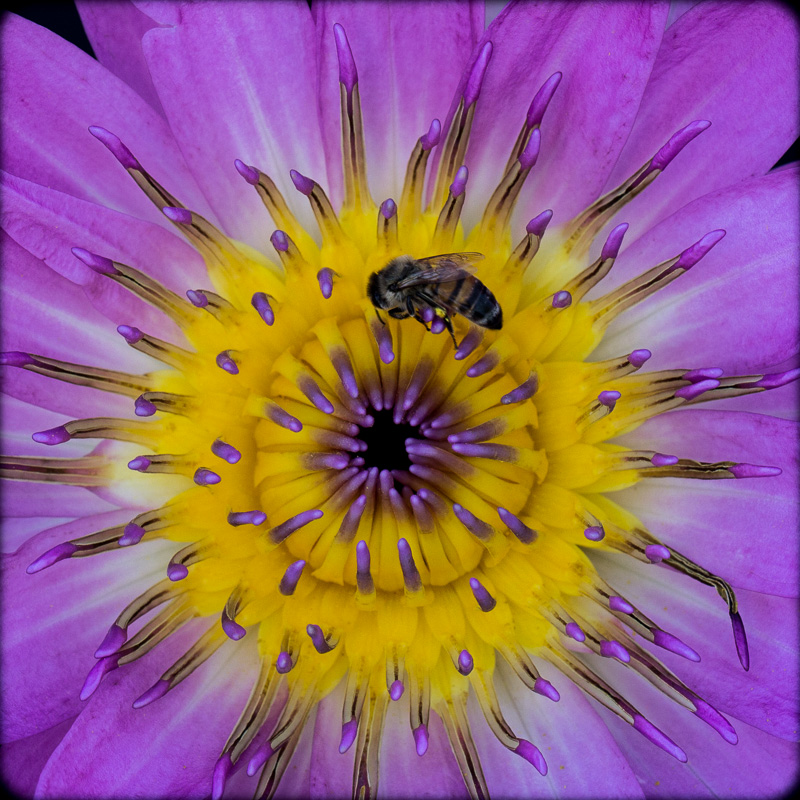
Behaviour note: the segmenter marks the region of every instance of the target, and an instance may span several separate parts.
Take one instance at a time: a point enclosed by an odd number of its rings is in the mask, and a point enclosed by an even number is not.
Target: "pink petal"
[[[93,654],[114,619],[130,600],[162,577],[164,566],[175,546],[160,544],[146,544],[133,558],[129,552],[119,551],[57,564],[42,572],[32,575],[26,573],[27,566],[44,552],[61,542],[130,521],[131,511],[117,510],[52,528],[32,538],[15,553],[3,557],[3,598],[5,608],[14,610],[4,617],[2,681],[4,702],[4,736],[7,741],[30,736],[80,712],[82,704],[78,696],[84,680],[95,660]]]
[[[628,247],[621,255],[608,280],[599,288],[601,292],[679,253],[711,230],[724,229],[728,234],[689,272],[615,320],[596,357],[601,358],[603,353],[629,352],[632,345],[649,348],[654,354],[648,368],[721,367],[729,374],[746,374],[754,368],[783,361],[800,350],[797,255],[800,244],[797,223],[800,207],[798,199],[798,165],[793,165],[706,195],[683,207]]]
[[[739,610],[746,629],[751,661],[749,673],[743,670],[736,655],[727,606],[712,588],[700,584],[662,565],[646,565],[627,557],[598,556],[593,558],[602,576],[623,596],[661,626],[699,652],[703,661],[695,664],[657,647],[656,655],[697,693],[721,712],[733,716],[775,736],[793,741],[798,739],[800,698],[796,679],[798,664],[798,600],[760,594],[742,589],[736,592]]]
[[[72,520],[68,517],[52,517],[39,516],[35,517],[5,517],[2,521],[2,537],[0,537],[0,543],[3,553],[13,553],[29,539],[47,528],[68,523]]]
[[[718,481],[667,479],[644,480],[632,488],[613,496],[614,500],[638,516],[653,534],[711,571],[722,576],[736,587],[789,597],[797,597],[798,540],[786,533],[795,530],[798,513],[797,472],[798,442],[797,423],[756,414],[712,410],[688,409],[656,417],[622,439],[630,445],[688,458],[710,461],[732,461],[778,467],[784,471],[778,476],[760,479],[737,479]]]
[[[298,198],[287,173],[291,167],[324,182],[325,166],[317,116],[314,30],[309,9],[304,4],[244,3],[202,3],[181,7],[181,22],[175,27],[154,29],[145,35],[143,43],[147,63],[172,129],[193,172],[227,233],[267,252],[272,252],[269,242],[272,225],[254,189],[241,178],[232,164],[237,158],[270,174],[289,201],[311,221],[306,198]]]
[[[126,0],[77,0],[76,4],[85,30],[98,61],[111,72],[124,81],[156,110],[163,115],[163,110],[145,61],[141,43],[143,35],[156,25],[155,21]]]
[[[168,694],[142,709],[133,709],[131,703],[157,681],[159,677],[194,641],[203,629],[203,623],[198,623],[170,637],[140,661],[122,668],[104,681],[45,766],[37,790],[45,796],[98,797],[131,797],[141,793],[144,786],[151,797],[205,798],[209,795],[214,764],[245,703],[258,669],[255,642],[226,643],[214,656]]]
[[[798,136],[799,109],[797,20],[789,8],[774,3],[738,4],[704,1],[685,13],[666,32],[631,135],[606,185],[606,191],[617,185],[650,159],[673,133],[693,120],[709,120],[713,125],[694,142],[690,143],[647,192],[622,213],[634,229],[644,230],[695,198],[750,177],[765,174]]]
[[[160,180],[168,180],[170,189],[188,205],[204,214],[207,206],[185,164],[169,129],[161,116],[132,89],[89,56],[47,30],[19,17],[7,15],[2,30],[3,67],[6,74],[2,105],[4,122],[3,165],[9,172],[60,191],[153,221],[166,228],[169,224],[138,189],[116,160],[88,131],[88,126],[97,125],[110,129],[133,151],[144,167]]]
[[[407,162],[418,138],[426,133],[434,117],[443,122],[459,79],[476,42],[483,31],[483,14],[479,4],[451,1],[430,3],[402,2],[383,3],[325,2],[313,5],[320,59],[319,99],[323,137],[331,187],[337,202],[341,202],[341,139],[338,65],[333,29],[335,22],[344,27],[356,64],[364,124],[369,183],[374,199],[379,203],[390,197],[399,202]]]
[[[74,256],[70,249],[77,246],[141,270],[180,294],[204,278],[205,268],[198,253],[171,233],[157,226],[6,174],[3,178],[3,226],[13,239],[52,269],[83,288],[93,305],[115,324],[132,324],[149,333],[174,341],[179,334],[175,325],[162,314],[104,276],[98,275]],[[107,338],[116,337],[113,326],[109,324]]]
[[[608,731],[603,719],[584,695],[573,683],[547,664],[536,662],[543,676],[553,684],[562,698],[556,703],[529,692],[513,677],[497,677],[498,696],[504,715],[517,736],[528,739],[540,750],[548,765],[548,776],[540,776],[533,766],[501,745],[489,729],[476,706],[471,714],[473,736],[477,743],[487,781],[493,796],[508,798],[551,797],[598,797],[637,798],[642,796],[634,771]]]
[[[497,183],[530,104],[540,87],[556,72],[564,73],[542,123],[541,156],[529,177],[519,203],[523,223],[546,208],[553,208],[555,225],[570,218],[597,197],[631,130],[661,39],[667,12],[667,4],[525,3],[510,4],[490,25],[481,41],[492,41],[494,49],[478,105],[467,161],[471,186],[491,191]]]

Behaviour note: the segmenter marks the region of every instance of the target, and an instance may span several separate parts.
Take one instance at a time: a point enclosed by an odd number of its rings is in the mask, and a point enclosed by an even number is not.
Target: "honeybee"
[[[371,274],[367,286],[367,293],[376,310],[379,319],[383,322],[378,309],[387,310],[389,316],[398,319],[413,317],[427,327],[423,314],[424,309],[429,308],[438,313],[456,344],[450,315],[458,313],[477,325],[494,330],[502,328],[502,309],[491,291],[474,275],[474,264],[485,257],[476,251],[437,255],[419,259],[404,255],[395,258],[380,270]]]

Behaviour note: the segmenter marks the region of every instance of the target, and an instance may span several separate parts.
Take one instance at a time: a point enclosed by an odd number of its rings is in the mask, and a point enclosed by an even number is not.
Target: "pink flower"
[[[509,5],[486,27],[479,3],[82,3],[78,6],[99,63],[40,27],[11,15],[3,19],[4,478],[3,775],[12,790],[41,797],[369,796],[452,797],[775,795],[788,789],[797,769],[797,516],[798,176],[797,164],[770,169],[798,135],[797,21],[779,4],[700,3],[681,14],[662,4],[522,3]]]

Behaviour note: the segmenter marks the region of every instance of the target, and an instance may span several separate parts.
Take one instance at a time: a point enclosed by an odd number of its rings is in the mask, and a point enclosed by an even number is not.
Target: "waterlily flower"
[[[596,797],[774,795],[790,787],[797,770],[797,520],[798,165],[771,169],[798,135],[797,21],[779,4],[511,3],[486,26],[482,3],[79,2],[77,3],[97,61],[34,23],[9,15],[3,21],[4,476],[3,777],[16,792],[39,797]]]

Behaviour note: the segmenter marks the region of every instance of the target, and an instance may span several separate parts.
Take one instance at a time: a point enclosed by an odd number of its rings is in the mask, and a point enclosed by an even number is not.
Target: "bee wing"
[[[419,263],[429,266],[429,268],[418,271],[398,283],[398,289],[404,289],[423,284],[453,282],[475,273],[476,269],[472,263],[482,260],[484,255],[474,252],[443,254],[419,259]]]

